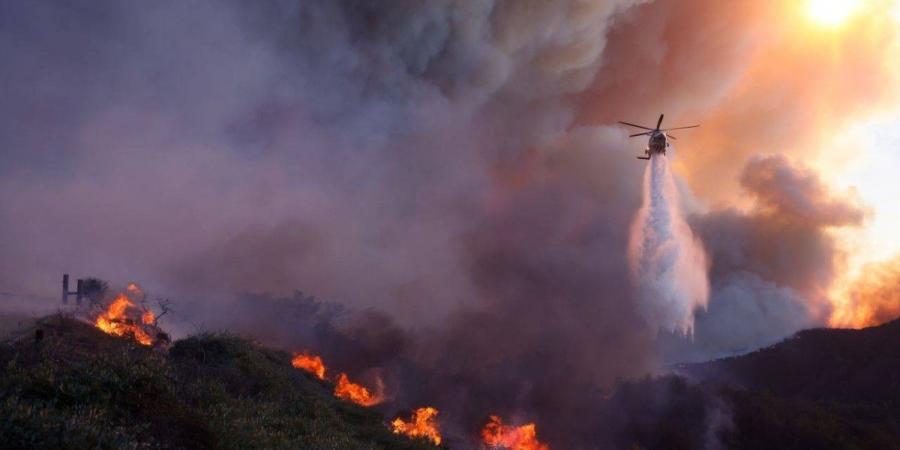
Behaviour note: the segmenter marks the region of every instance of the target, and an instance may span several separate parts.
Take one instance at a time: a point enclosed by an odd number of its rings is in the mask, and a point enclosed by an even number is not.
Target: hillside
[[[741,388],[767,392],[780,397],[878,405],[896,412],[900,411],[900,319],[883,325],[859,330],[843,329],[812,329],[799,332],[781,343],[741,356],[684,366],[686,372],[701,379],[722,382]]]
[[[859,330],[837,329],[817,329],[801,331],[783,342],[745,355],[680,367],[682,372],[704,384],[719,386],[720,393],[727,400],[732,412],[732,430],[723,438],[732,448],[900,448],[900,320],[879,326]]]
[[[435,449],[425,441],[413,441],[389,432],[386,419],[376,411],[333,397],[334,386],[290,365],[292,356],[234,336],[211,334],[194,336],[174,342],[166,352],[102,333],[89,324],[61,316],[50,316],[0,346],[0,415],[0,436],[5,448],[172,448]],[[688,449],[720,446],[739,449],[900,448],[900,369],[900,321],[864,330],[806,330],[774,346],[741,356],[679,368],[694,383],[673,375],[622,382],[598,408],[592,422],[605,424],[594,444],[604,448]],[[42,330],[42,338],[36,339],[35,330]]]
[[[191,448],[426,449],[435,447],[393,434],[386,427],[386,419],[376,412],[333,397],[331,385],[291,366],[288,353],[266,349],[241,338],[225,335],[201,335],[174,342],[167,353],[104,334],[88,324],[60,316],[52,316],[39,321],[35,327],[44,334],[37,340],[33,331],[0,347],[0,393],[2,397],[0,431],[5,448]]]

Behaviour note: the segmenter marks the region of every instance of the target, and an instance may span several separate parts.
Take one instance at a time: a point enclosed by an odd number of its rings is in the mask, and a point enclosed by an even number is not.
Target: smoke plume
[[[758,155],[747,161],[739,177],[745,199],[752,200],[753,206],[745,209],[723,208],[690,217],[691,226],[702,239],[712,262],[709,274],[711,287],[709,309],[697,313],[694,339],[690,342],[682,341],[672,353],[674,361],[699,360],[731,355],[770,345],[801,329],[824,324],[832,311],[826,291],[831,281],[842,270],[845,254],[832,235],[835,229],[858,227],[864,220],[867,212],[855,196],[831,189],[809,168],[782,155]]]
[[[629,256],[632,277],[639,287],[638,297],[640,312],[653,328],[693,335],[694,321],[694,311],[707,306],[709,291],[706,257],[702,245],[694,235],[682,214],[677,189],[666,154],[653,154],[644,174],[644,190],[643,203],[631,228]]]

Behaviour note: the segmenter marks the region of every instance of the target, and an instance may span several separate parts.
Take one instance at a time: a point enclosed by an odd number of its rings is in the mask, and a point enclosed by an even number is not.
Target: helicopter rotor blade
[[[695,125],[691,126],[688,126],[672,128],[661,130],[662,131],[668,131],[684,129],[695,128],[700,127],[700,125]]]
[[[678,139],[674,136],[667,133],[666,132],[666,137],[674,140],[676,140]]]
[[[657,130],[659,130],[664,117],[664,114],[660,114],[656,127]]]
[[[639,136],[648,135],[650,134],[649,130],[648,132],[645,132],[633,134],[629,135],[629,137],[635,137]]]
[[[646,130],[653,131],[655,131],[651,128],[650,128],[643,126],[630,123],[626,122],[619,121],[618,123],[634,127]]]

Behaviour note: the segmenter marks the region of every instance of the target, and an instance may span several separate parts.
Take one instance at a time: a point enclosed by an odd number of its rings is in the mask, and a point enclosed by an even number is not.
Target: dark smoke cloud
[[[607,122],[652,117],[664,110],[671,117],[683,117],[684,113],[700,114],[715,108],[740,80],[759,47],[767,41],[767,30],[759,26],[771,18],[771,7],[764,2],[740,0],[727,3],[711,1],[693,1],[688,4],[673,0],[646,2],[623,13],[610,30],[608,47],[604,53],[599,72],[593,83],[579,99],[580,120],[588,122]],[[692,146],[692,152],[703,151]],[[615,108],[605,107],[614,103]]]
[[[743,268],[750,269],[768,279],[807,295],[822,294],[839,262],[834,256],[841,254],[835,241],[827,232],[830,227],[861,225],[866,211],[852,198],[843,198],[828,191],[814,173],[792,164],[783,156],[757,156],[750,160],[740,178],[742,186],[758,204],[749,215],[733,210],[725,210],[705,216],[698,226],[717,262],[710,275],[714,277]]]
[[[865,218],[866,210],[852,197],[838,195],[826,187],[816,174],[780,155],[754,156],[747,163],[740,177],[741,187],[756,203],[748,213],[728,208],[695,217],[694,227],[702,237],[713,262],[710,273],[711,287],[710,305],[707,311],[698,313],[695,340],[690,343],[681,341],[688,349],[676,346],[675,358],[700,359],[743,352],[771,344],[803,328],[825,323],[831,310],[825,292],[836,272],[842,268],[844,254],[828,231],[834,228],[860,226]]]
[[[760,204],[763,214],[778,222],[789,222],[820,227],[859,226],[864,218],[864,210],[851,199],[836,198],[816,175],[808,170],[791,165],[782,154],[764,157],[754,157],[749,161],[740,178],[741,185]]]

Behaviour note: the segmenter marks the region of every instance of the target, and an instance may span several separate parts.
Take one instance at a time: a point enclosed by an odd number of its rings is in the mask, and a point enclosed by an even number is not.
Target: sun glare
[[[841,25],[854,11],[859,5],[859,0],[808,0],[807,5],[807,11],[811,19],[815,22],[824,26],[833,27]]]

